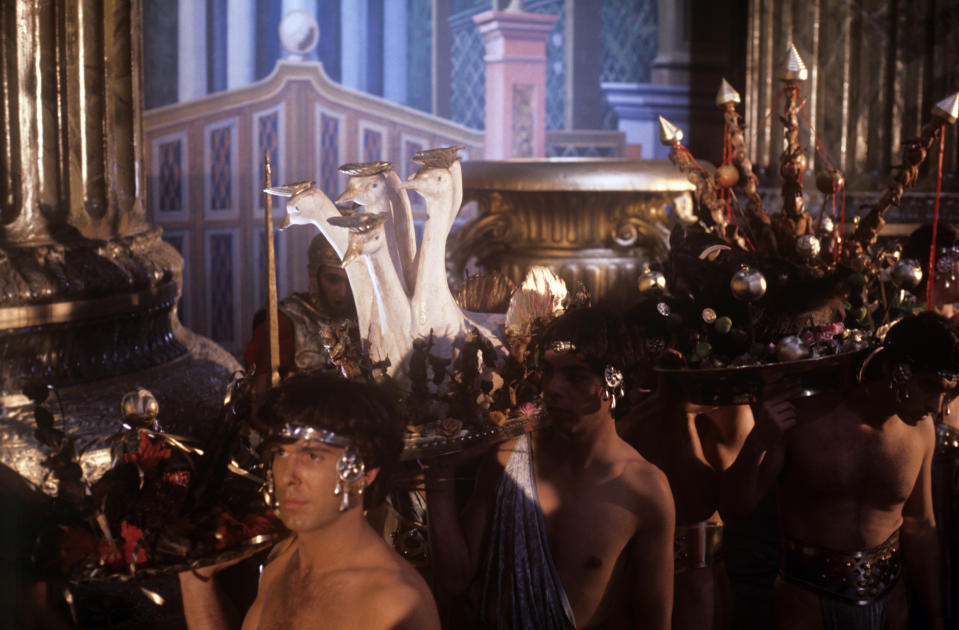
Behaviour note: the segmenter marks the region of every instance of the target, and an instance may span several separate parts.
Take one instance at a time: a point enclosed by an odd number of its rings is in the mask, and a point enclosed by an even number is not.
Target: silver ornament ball
[[[154,424],[159,412],[159,406],[157,400],[151,392],[141,387],[126,393],[121,397],[120,408],[121,417],[128,425],[149,428]]]
[[[913,259],[903,259],[893,265],[890,271],[889,277],[892,282],[897,288],[904,289],[910,289],[915,287],[922,281],[923,275],[922,269],[918,262]]]
[[[820,254],[821,246],[820,240],[815,236],[810,234],[806,234],[798,237],[796,241],[796,250],[799,256],[804,260],[808,261],[813,259]]]
[[[765,294],[767,285],[766,280],[762,273],[757,270],[750,267],[743,267],[732,276],[730,283],[730,287],[733,294],[736,298],[742,301],[752,302],[758,300]]]
[[[665,276],[660,272],[646,269],[639,277],[637,281],[638,289],[640,293],[645,293],[654,289],[665,290],[666,286],[666,281]]]
[[[819,227],[819,231],[821,235],[830,235],[833,231],[835,227],[834,222],[831,217],[825,216],[822,221]]]

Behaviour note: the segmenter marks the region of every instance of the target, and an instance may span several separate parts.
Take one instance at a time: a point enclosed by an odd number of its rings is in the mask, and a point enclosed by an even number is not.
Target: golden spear
[[[266,248],[267,300],[267,313],[269,337],[269,358],[270,380],[271,386],[276,386],[280,380],[278,368],[279,364],[278,300],[277,295],[275,254],[274,249],[272,215],[272,195],[264,193],[264,211]],[[266,151],[264,169],[264,188],[268,189],[272,187],[271,176],[270,151]]]

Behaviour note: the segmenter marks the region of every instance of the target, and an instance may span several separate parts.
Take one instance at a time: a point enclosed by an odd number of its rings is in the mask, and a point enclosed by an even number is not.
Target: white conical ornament
[[[781,80],[788,81],[805,81],[808,77],[808,71],[794,44],[790,43],[784,68],[779,71],[778,76]]]
[[[737,104],[741,103],[741,96],[731,85],[725,78],[723,78],[716,97],[716,105],[721,108],[725,107],[728,103]]]
[[[933,107],[932,115],[950,124],[954,124],[959,117],[959,91],[940,101]]]
[[[674,146],[682,141],[684,135],[681,129],[660,115],[658,117],[660,128],[659,138],[661,143],[666,146]]]

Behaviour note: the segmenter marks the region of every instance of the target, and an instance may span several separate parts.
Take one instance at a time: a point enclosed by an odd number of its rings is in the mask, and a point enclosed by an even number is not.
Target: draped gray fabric
[[[573,614],[550,554],[545,525],[538,501],[532,462],[530,435],[525,434],[517,440],[496,493],[496,503],[483,582],[481,610],[496,617],[487,621],[500,630],[512,629],[567,630],[575,628]]]
[[[883,629],[887,608],[887,596],[866,605],[860,605],[821,595],[820,599],[823,615],[823,624],[824,630],[879,630]]]

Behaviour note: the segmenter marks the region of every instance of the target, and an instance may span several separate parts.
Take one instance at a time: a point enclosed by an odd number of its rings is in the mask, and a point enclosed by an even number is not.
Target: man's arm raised
[[[425,471],[426,495],[430,538],[437,579],[445,592],[452,594],[465,593],[479,569],[480,550],[491,515],[491,498],[495,490],[497,475],[502,473],[502,467],[497,460],[498,448],[481,455],[474,492],[461,512],[456,495],[455,476],[460,460],[458,456],[432,461]],[[477,453],[463,454],[476,459]]]
[[[640,476],[640,524],[633,541],[631,564],[633,568],[632,580],[633,622],[649,629],[670,629],[673,600],[673,545],[675,529],[675,509],[673,499],[666,476],[657,467],[643,461]]]
[[[772,487],[782,469],[784,458],[783,437],[786,431],[795,426],[797,419],[795,405],[790,401],[799,391],[797,386],[775,392],[758,406],[757,422],[746,438],[737,458],[721,477],[719,510],[724,520],[735,520],[747,516]]]

